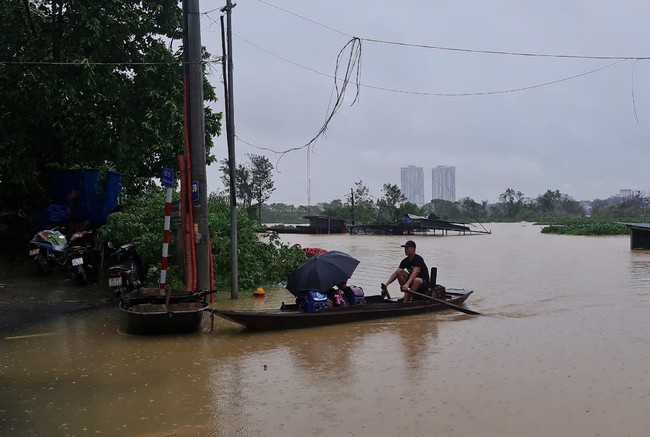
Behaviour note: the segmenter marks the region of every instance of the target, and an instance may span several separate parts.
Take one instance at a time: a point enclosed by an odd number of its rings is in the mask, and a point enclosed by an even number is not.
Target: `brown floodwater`
[[[629,237],[582,237],[542,235],[538,226],[520,223],[489,225],[492,235],[413,237],[429,266],[438,266],[438,284],[476,290],[465,305],[485,315],[472,316],[450,310],[433,314],[284,332],[250,333],[225,320],[206,318],[203,331],[192,334],[154,337],[129,336],[119,333],[119,313],[114,306],[29,326],[0,340],[0,435],[250,436],[574,436],[646,436],[650,422],[650,252],[629,250]],[[282,235],[285,242],[345,251],[362,261],[350,282],[363,287],[367,294],[375,294],[402,257],[403,236]],[[223,308],[274,308],[293,298],[285,289],[266,287],[268,297],[260,302],[247,296],[231,301],[228,292],[217,295],[216,304]],[[391,284],[391,295],[399,295],[396,284]]]

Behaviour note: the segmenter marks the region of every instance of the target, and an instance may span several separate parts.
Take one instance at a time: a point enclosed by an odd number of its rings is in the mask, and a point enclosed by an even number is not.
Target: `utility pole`
[[[199,0],[183,0],[184,34],[184,73],[187,81],[186,85],[188,130],[192,180],[192,203],[194,219],[193,227],[194,232],[196,268],[197,274],[196,291],[210,290],[211,280],[211,266],[207,212],[207,188],[205,146],[205,128],[203,98],[203,76],[202,49],[200,31],[200,15]]]
[[[231,241],[230,253],[231,275],[231,299],[238,299],[238,276],[237,241],[238,237],[237,228],[236,180],[235,137],[234,118],[233,77],[232,46],[231,15],[232,8],[236,5],[231,3],[231,0],[226,0],[226,6],[221,9],[221,13],[226,12],[226,42],[225,47],[223,41],[223,15],[221,20],[222,28],[222,47],[224,50],[224,57],[227,62],[227,71],[224,72],[224,90],[226,98],[226,120],[229,173],[230,185],[229,189],[230,193],[230,211],[231,215],[230,219],[231,231],[230,235]]]
[[[356,223],[355,222],[355,214],[354,195],[354,191],[352,187],[351,190],[351,197],[350,195],[351,201],[351,215],[352,223],[353,227]]]

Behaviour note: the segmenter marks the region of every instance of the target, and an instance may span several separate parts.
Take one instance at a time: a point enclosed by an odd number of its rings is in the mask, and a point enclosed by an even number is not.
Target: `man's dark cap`
[[[414,241],[410,240],[408,240],[405,244],[400,247],[409,247],[416,248],[416,243]]]

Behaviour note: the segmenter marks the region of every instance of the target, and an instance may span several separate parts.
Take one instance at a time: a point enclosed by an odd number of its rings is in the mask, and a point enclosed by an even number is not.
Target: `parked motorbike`
[[[111,251],[110,256],[111,265],[108,269],[108,287],[113,290],[116,298],[128,293],[136,290],[142,285],[144,278],[143,265],[141,260],[136,251],[136,244],[128,243],[116,248],[109,242],[108,246]]]
[[[69,262],[68,267],[73,279],[77,281],[80,285],[86,285],[88,281],[96,276],[98,271],[98,266],[96,254],[94,250],[94,235],[92,231],[86,230],[73,233],[68,244],[68,258]]]
[[[56,228],[38,231],[29,242],[29,256],[35,263],[40,273],[46,276],[51,275],[55,267],[60,266],[65,266],[67,259],[67,237]]]

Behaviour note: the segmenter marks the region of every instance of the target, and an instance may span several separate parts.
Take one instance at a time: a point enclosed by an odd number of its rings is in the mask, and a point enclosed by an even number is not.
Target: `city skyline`
[[[421,206],[433,200],[439,199],[454,202],[456,198],[455,186],[456,188],[455,171],[455,166],[439,165],[431,168],[431,196],[427,197],[425,193],[424,172],[424,168],[413,165],[400,168],[401,178],[400,190],[409,202]]]
[[[424,172],[422,167],[417,167],[413,165],[409,165],[406,167],[401,167],[401,184],[400,189],[402,193],[407,199],[410,202],[420,206],[425,203],[424,184]]]
[[[431,169],[432,179],[432,199],[439,199],[454,202],[456,199],[456,189],[455,166],[439,165]]]

